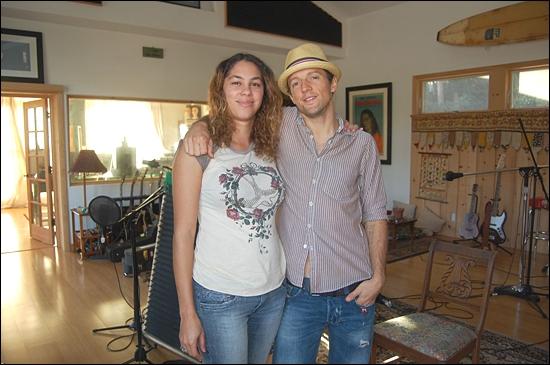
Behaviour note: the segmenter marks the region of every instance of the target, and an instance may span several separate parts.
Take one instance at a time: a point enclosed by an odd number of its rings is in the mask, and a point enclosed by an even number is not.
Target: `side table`
[[[388,220],[388,227],[389,239],[398,239],[398,228],[401,227],[408,228],[409,232],[409,238],[414,240],[414,223],[418,220],[414,219],[405,219],[395,220],[390,217]]]
[[[95,254],[95,244],[99,238],[99,235],[96,231],[87,229],[84,226],[84,217],[89,216],[89,213],[79,208],[72,208],[71,211],[71,215],[73,235],[74,248],[79,252],[82,258],[86,258]],[[75,217],[77,217],[79,225],[79,230],[76,230]]]

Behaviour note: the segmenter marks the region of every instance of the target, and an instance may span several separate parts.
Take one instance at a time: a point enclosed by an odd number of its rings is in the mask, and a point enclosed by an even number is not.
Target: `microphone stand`
[[[129,220],[131,229],[131,246],[133,270],[133,285],[134,307],[134,324],[137,335],[137,339],[136,350],[133,358],[123,363],[126,364],[134,362],[145,362],[151,364],[153,363],[147,358],[147,352],[150,350],[145,350],[142,340],[143,338],[139,289],[139,271],[136,248],[136,228],[137,222],[134,221],[142,209],[160,197],[164,194],[164,186],[161,186],[147,198],[137,207],[128,213],[116,223],[120,223]]]
[[[535,211],[534,206],[529,208],[529,177],[533,177],[532,190],[532,201],[534,205],[536,194],[536,183],[539,178],[545,198],[548,202],[548,195],[539,170],[545,166],[538,166],[521,119],[518,119],[520,125],[530,153],[534,166],[520,168],[519,171],[523,179],[523,190],[522,194],[523,214],[523,220],[522,229],[523,237],[522,252],[520,260],[520,284],[504,286],[494,288],[493,295],[509,295],[525,299],[533,303],[536,310],[540,313],[543,318],[547,319],[548,317],[539,305],[539,296],[544,295],[548,298],[548,294],[538,293],[533,290],[530,284],[531,268],[534,233]],[[527,269],[525,269],[525,248],[528,240],[528,246]]]

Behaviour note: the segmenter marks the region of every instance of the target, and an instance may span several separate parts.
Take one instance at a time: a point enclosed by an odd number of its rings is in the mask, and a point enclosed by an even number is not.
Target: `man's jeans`
[[[328,328],[330,346],[328,362],[333,364],[340,363],[352,363],[365,364],[369,363],[371,350],[375,317],[375,304],[364,308],[354,302],[345,302],[345,296],[334,297],[313,295],[309,293],[309,279],[304,279],[304,288],[298,288],[285,282],[287,293],[287,299],[282,321],[277,336],[274,349],[273,363],[279,364],[292,363],[315,363],[323,329]]]
[[[260,363],[265,363],[275,338],[280,322],[285,302],[285,290],[283,286],[263,295],[247,297],[230,295],[206,289],[194,281],[193,283],[195,303],[195,307],[205,333],[207,352],[203,354],[203,364],[216,364],[229,363],[233,364]]]

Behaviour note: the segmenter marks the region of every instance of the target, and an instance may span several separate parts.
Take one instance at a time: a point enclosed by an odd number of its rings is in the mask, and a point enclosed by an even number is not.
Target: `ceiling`
[[[341,22],[351,18],[359,16],[393,6],[407,2],[405,1],[312,1],[317,5]]]

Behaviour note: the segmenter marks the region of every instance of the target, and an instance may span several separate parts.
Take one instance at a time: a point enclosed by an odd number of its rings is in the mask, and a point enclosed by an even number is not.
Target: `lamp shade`
[[[107,171],[106,167],[102,164],[94,150],[81,150],[71,169],[70,172],[77,173],[104,173]]]

